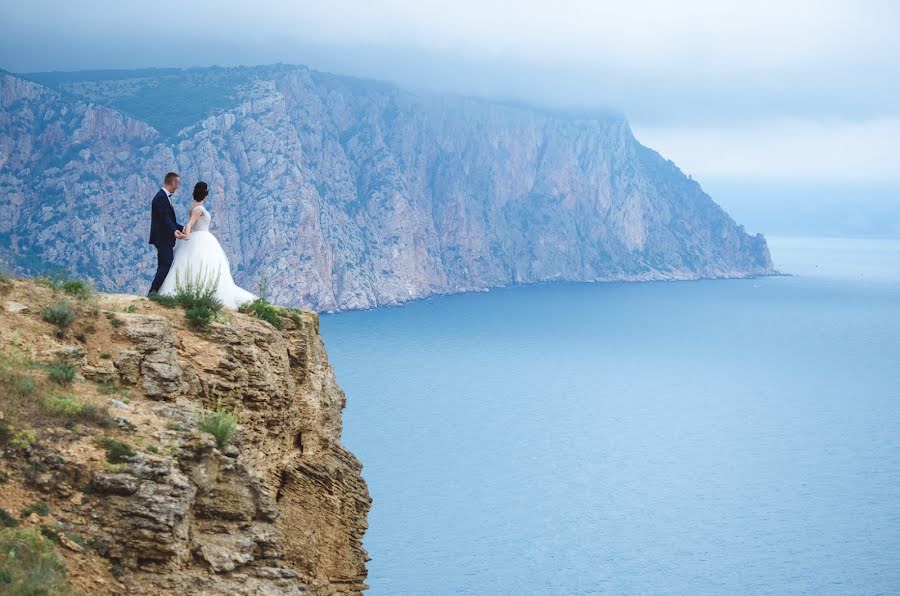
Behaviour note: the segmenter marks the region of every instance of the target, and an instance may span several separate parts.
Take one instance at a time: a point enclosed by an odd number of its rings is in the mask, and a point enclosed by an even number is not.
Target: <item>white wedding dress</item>
[[[193,208],[201,210],[201,214],[196,221],[187,241],[178,241],[175,248],[173,263],[159,291],[162,295],[174,295],[178,286],[182,286],[188,283],[207,285],[216,285],[216,297],[227,307],[235,308],[244,303],[254,300],[256,296],[236,285],[231,274],[229,261],[219,242],[209,230],[211,216],[204,206],[199,205]]]

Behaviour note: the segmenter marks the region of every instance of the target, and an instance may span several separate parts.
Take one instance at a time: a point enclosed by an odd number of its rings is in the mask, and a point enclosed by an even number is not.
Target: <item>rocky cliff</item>
[[[341,413],[346,401],[327,359],[315,312],[299,311],[279,315],[284,331],[248,315],[230,311],[201,332],[188,327],[183,313],[134,296],[104,295],[78,299],[65,295],[57,285],[0,278],[0,490],[0,522],[13,527],[0,534],[5,549],[13,532],[38,531],[56,544],[55,551],[68,569],[68,582],[85,593],[188,594],[360,594],[365,587],[367,554],[362,546],[370,500],[358,460],[341,445]],[[237,415],[236,434],[222,442],[209,425],[210,411]],[[0,585],[26,571],[23,563],[6,561],[0,551]],[[64,302],[75,319],[65,324],[46,310]]]
[[[231,258],[237,282],[252,289],[265,276],[276,301],[323,310],[372,307],[431,295],[550,280],[642,280],[753,276],[774,272],[764,237],[751,237],[672,163],[636,141],[623,117],[608,114],[556,113],[454,96],[414,94],[385,84],[325,74],[294,66],[31,75],[31,80],[0,73],[0,255],[18,272],[36,274],[51,265],[93,277],[105,290],[144,292],[154,267],[154,255],[146,244],[149,201],[166,170],[180,171],[185,188],[176,198],[183,218],[194,180],[208,181],[214,229]]]

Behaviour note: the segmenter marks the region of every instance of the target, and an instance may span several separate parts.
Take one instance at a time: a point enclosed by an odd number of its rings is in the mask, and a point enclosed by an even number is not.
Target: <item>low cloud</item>
[[[845,181],[862,178],[871,183],[900,183],[900,118],[886,118],[858,122],[836,121],[781,120],[717,128],[695,127],[645,127],[633,125],[634,132],[639,141],[673,160],[686,173],[701,179],[708,177],[725,178],[806,179],[818,182],[831,181]]]
[[[0,40],[0,67],[16,71],[274,63],[303,63],[323,70],[394,81],[408,88],[447,91],[562,108],[601,108],[627,114],[640,138],[694,175],[896,180],[900,113],[900,3],[889,0],[796,0],[792,1],[636,0],[627,3],[590,0],[460,0],[440,4],[410,0],[331,1],[257,0],[253,2],[158,0],[150,4],[104,0],[3,2],[0,11],[5,33]]]

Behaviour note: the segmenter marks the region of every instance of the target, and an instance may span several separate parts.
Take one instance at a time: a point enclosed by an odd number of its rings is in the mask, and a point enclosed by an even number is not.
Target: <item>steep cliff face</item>
[[[18,270],[33,272],[48,262],[94,276],[106,289],[139,291],[151,276],[153,256],[145,245],[148,202],[165,170],[179,170],[187,188],[178,200],[187,205],[190,185],[200,178],[210,183],[213,226],[231,258],[238,282],[252,288],[265,275],[276,300],[323,310],[371,307],[441,293],[550,280],[640,280],[763,275],[774,272],[764,238],[749,236],[691,180],[664,158],[637,143],[623,117],[601,114],[558,114],[453,96],[415,95],[388,85],[319,73],[298,66],[140,73],[114,80],[97,76],[91,81],[44,77],[56,90],[6,74],[0,80],[0,234]],[[170,109],[180,100],[166,95],[166,89],[210,90],[210,101],[187,114]],[[173,136],[156,132],[193,117],[197,120]],[[135,101],[155,97],[166,109]],[[117,106],[143,120],[101,105]]]
[[[103,295],[93,301],[76,301],[31,281],[5,282],[0,313],[0,386],[6,395],[0,405],[0,504],[14,514],[31,502],[49,503],[49,516],[19,522],[36,525],[60,543],[72,583],[87,593],[248,594],[360,594],[365,587],[367,554],[361,545],[371,501],[357,459],[341,445],[341,412],[346,402],[329,365],[314,312],[305,311],[283,318],[284,332],[249,316],[230,311],[227,320],[199,333],[188,328],[183,314],[136,297]],[[236,438],[223,445],[197,427],[203,411],[224,410],[239,415]],[[60,338],[41,311],[64,298],[74,305],[75,320]],[[46,365],[63,361],[75,367],[76,380],[64,387],[44,381]],[[111,439],[130,445],[133,453],[112,463],[102,446]]]

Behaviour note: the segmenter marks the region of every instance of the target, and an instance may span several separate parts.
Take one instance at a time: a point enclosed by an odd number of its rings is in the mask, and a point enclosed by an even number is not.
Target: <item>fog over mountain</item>
[[[739,2],[636,0],[632,2],[463,0],[446,5],[398,0],[311,2],[267,0],[252,3],[164,0],[148,5],[98,0],[62,4],[49,0],[0,5],[5,31],[0,43],[0,66],[15,72],[123,68],[300,63],[324,71],[389,81],[414,91],[447,92],[562,110],[612,110],[626,114],[638,140],[659,150],[697,180],[714,182],[716,201],[735,213],[742,213],[754,230],[818,234],[897,235],[893,221],[900,217],[900,79],[895,74],[900,66],[900,5],[886,0],[822,0]]]

